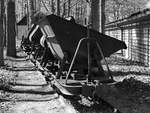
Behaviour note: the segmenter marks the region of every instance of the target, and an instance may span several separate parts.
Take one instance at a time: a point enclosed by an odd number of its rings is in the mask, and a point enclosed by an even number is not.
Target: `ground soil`
[[[56,93],[47,83],[42,75],[35,67],[31,62],[24,57],[26,55],[22,52],[18,52],[17,54],[18,58],[11,58],[9,57],[5,58],[5,66],[0,68],[0,113],[92,113],[111,113],[111,111],[108,107],[107,105],[97,105],[87,100],[78,101],[72,100],[67,100],[61,96]],[[122,57],[119,56],[121,55],[112,55],[111,57],[107,59],[111,72],[113,76],[116,81],[120,81],[120,84],[118,86],[119,89],[121,86],[121,90],[129,90],[130,88],[130,93],[134,92],[136,99],[139,95],[141,96],[142,94],[142,99],[144,99],[144,102],[150,102],[150,95],[148,95],[148,93],[149,89],[146,87],[149,87],[150,81],[150,71],[149,67],[147,67],[143,65],[136,62],[132,62],[128,60],[126,60]],[[17,91],[15,92],[4,90],[9,88],[18,89],[22,91]],[[138,92],[140,91],[141,93]]]
[[[61,96],[56,93],[48,83],[47,85],[47,83],[42,75],[29,60],[27,60],[24,58],[8,58],[4,60],[6,65],[0,69],[0,81],[1,79],[0,86],[0,113],[76,113],[74,107],[67,103],[65,99]],[[14,90],[9,90],[12,89]]]

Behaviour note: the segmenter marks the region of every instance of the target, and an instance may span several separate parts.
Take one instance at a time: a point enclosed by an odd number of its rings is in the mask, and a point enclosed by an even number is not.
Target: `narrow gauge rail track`
[[[101,112],[104,113],[102,112],[106,113],[104,112],[111,113],[121,113],[120,111],[115,108],[107,102],[98,97],[93,95],[93,97],[87,97],[80,95],[76,95],[72,94],[62,87],[60,83],[57,81],[56,76],[51,73],[48,69],[41,66],[39,61],[36,61],[36,63],[31,60],[31,61],[39,70],[45,78],[48,84],[50,84],[54,89],[57,93],[59,95],[61,95],[66,99],[79,111],[85,111],[82,109],[88,109],[93,110],[93,111],[97,110],[97,112]],[[86,107],[87,106],[89,107]],[[90,108],[91,106],[91,109]]]
[[[94,100],[102,100],[107,103],[111,105],[113,109],[116,108],[123,113],[142,113],[144,108],[147,111],[143,113],[149,113],[150,111],[149,107],[144,107],[149,105],[145,103],[141,104],[134,101],[132,101],[132,96],[120,91],[116,86],[117,82],[113,80],[113,76],[111,74],[107,63],[104,57],[107,57],[119,50],[126,49],[126,44],[123,42],[98,32],[92,29],[88,29],[85,27],[70,21],[64,19],[54,15],[49,15],[44,17],[34,24],[29,33],[22,46],[26,52],[33,55],[33,63],[41,65],[41,70],[44,74],[47,81],[50,81],[50,83],[59,89],[60,92],[66,95],[72,96],[77,95],[81,95],[92,98]],[[91,38],[85,38],[89,33]]]
[[[4,67],[1,71],[0,73],[2,73],[4,72],[6,79],[9,80],[7,85],[6,83],[2,90],[1,88],[0,94],[1,92],[0,101],[0,111],[4,113],[25,113],[23,112],[42,113],[53,112],[53,113],[57,112],[62,113],[76,113],[73,107],[66,102],[65,101],[67,100],[62,97],[62,96],[57,94],[52,88],[49,84],[47,84],[43,76],[37,69],[29,60],[19,61],[18,61],[15,57],[13,61],[8,59],[7,61],[8,67]],[[33,69],[34,67],[34,70],[30,70],[31,68]]]

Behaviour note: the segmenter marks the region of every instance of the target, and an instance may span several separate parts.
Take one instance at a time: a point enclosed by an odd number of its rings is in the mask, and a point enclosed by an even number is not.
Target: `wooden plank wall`
[[[126,44],[128,48],[127,49],[122,51],[123,52],[122,55],[126,58],[130,60],[139,62],[145,65],[146,66],[150,66],[150,56],[149,58],[150,52],[150,20],[147,20],[147,21],[136,23],[131,24],[118,27],[114,29],[106,29],[106,34],[116,38],[120,40],[123,40]]]

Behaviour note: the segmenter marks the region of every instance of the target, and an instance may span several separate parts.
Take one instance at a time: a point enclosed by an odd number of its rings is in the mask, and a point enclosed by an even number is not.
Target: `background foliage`
[[[149,0],[106,0],[105,12],[106,18],[106,22],[109,22],[114,21],[119,19],[124,18],[132,14],[133,13],[137,12],[149,7],[148,4],[149,4]]]

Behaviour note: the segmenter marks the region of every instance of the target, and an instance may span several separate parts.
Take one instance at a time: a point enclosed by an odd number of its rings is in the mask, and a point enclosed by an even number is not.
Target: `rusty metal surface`
[[[78,24],[74,23],[71,22],[57,16],[53,15],[49,15],[47,16],[39,22],[39,24],[43,22],[44,21],[48,21],[48,22],[52,29],[55,34],[55,37],[54,37],[57,41],[58,44],[60,44],[62,50],[69,53],[71,59],[72,55],[73,56],[78,43],[81,38],[86,38],[87,36],[87,28]],[[121,49],[126,49],[126,47],[125,43],[121,41],[111,37],[98,32],[94,30],[90,29],[90,38],[93,38],[97,40],[101,47],[105,57],[107,57],[114,53],[115,52]],[[84,45],[81,48],[81,52],[80,50],[78,60],[79,58],[81,62],[85,59],[87,59],[87,49],[86,44],[82,44]],[[97,49],[95,47],[94,45],[91,48],[91,50]],[[94,50],[96,51],[98,50]]]

